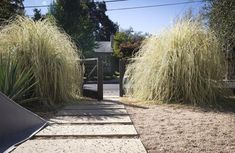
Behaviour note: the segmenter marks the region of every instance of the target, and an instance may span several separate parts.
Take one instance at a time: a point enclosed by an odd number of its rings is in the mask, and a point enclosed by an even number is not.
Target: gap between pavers
[[[34,139],[36,140],[30,140],[16,148],[13,152],[14,153],[53,153],[51,152],[60,153],[146,153],[146,151],[143,145],[139,139],[44,139],[40,140]]]

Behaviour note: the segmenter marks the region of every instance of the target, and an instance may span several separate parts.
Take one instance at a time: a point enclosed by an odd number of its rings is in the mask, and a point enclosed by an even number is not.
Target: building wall
[[[103,63],[103,71],[104,75],[113,75],[115,71],[118,71],[117,59],[111,55],[113,54],[111,53],[103,53],[99,52],[101,53],[95,53],[95,57],[98,57],[102,59]]]

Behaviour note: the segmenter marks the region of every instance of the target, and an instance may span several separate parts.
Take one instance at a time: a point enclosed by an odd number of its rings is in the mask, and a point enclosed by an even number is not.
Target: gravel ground
[[[218,152],[229,153],[235,153],[235,113],[231,112],[224,112],[204,111],[198,108],[195,108],[177,105],[142,105],[143,107],[135,105],[127,105],[126,107],[137,130],[144,145],[149,153],[169,152],[173,152],[177,153],[182,152],[209,152],[214,153]]]

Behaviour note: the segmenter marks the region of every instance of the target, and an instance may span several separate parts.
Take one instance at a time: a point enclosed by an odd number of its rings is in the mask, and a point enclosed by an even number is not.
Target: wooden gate
[[[102,59],[100,58],[88,58],[86,59],[81,59],[81,63],[83,68],[84,75],[83,92],[83,96],[93,98],[100,100],[103,100],[103,66]]]

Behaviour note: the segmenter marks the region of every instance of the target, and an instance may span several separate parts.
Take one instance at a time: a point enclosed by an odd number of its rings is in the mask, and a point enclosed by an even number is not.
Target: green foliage
[[[94,24],[95,28],[94,33],[95,33],[96,41],[108,41],[110,40],[110,36],[114,34],[118,31],[118,25],[112,22],[106,14],[105,14],[107,10],[105,2],[89,2],[91,3],[87,3],[87,5],[89,9],[89,13],[93,24]]]
[[[113,47],[114,51],[114,56],[121,58],[126,57],[132,57],[139,49],[141,45],[144,38],[148,36],[148,34],[143,34],[140,32],[134,32],[132,28],[129,29],[125,31],[120,32],[116,32],[115,36],[114,37],[114,43]]]
[[[235,1],[233,0],[209,0],[211,1],[207,1],[206,0],[207,4],[205,8],[205,15],[207,18],[208,19],[210,28],[214,30],[215,31],[218,38],[222,41],[224,48],[224,50],[232,50],[235,45]]]
[[[34,11],[34,15],[33,19],[34,21],[38,21],[38,20],[42,19],[43,15],[42,17],[41,10],[37,9],[32,10]]]
[[[221,51],[221,46],[218,40],[212,31],[210,31],[203,26],[200,22],[196,21],[187,20],[178,22],[174,26],[157,37],[156,36],[152,36],[146,40],[139,52],[135,56],[135,60],[129,66],[128,64],[126,75],[129,76],[129,82],[132,90],[128,90],[128,94],[140,99],[147,100],[153,100],[154,102],[161,101],[167,103],[174,101],[175,102],[183,102],[195,105],[215,105],[219,97],[223,97],[225,92],[224,92],[222,80],[225,73],[225,59],[223,54]]]
[[[34,78],[37,83],[34,88],[34,95],[40,98],[43,102],[47,102],[51,104],[58,103],[67,102],[80,95],[81,95],[82,79],[82,72],[81,67],[78,61],[79,59],[78,53],[76,46],[72,43],[70,38],[52,23],[46,19],[42,21],[38,21],[36,22],[31,19],[24,17],[17,17],[17,19],[13,21],[9,21],[9,24],[1,28],[0,35],[0,52],[4,59],[5,57],[10,54],[12,60],[20,61],[22,66],[17,68],[21,73],[25,68],[27,71],[32,70],[33,72]]]
[[[96,46],[95,40],[98,41],[109,41],[111,35],[115,33],[118,29],[118,25],[112,22],[105,13],[107,11],[105,2],[80,2],[80,0],[70,0],[66,1],[58,0],[50,6],[50,14],[56,18],[58,25],[62,27],[73,39],[82,52],[85,57],[91,57],[93,54],[93,50]]]
[[[60,26],[64,29],[66,33],[68,33],[75,42],[78,47],[81,51],[84,56],[88,57],[92,55],[93,48],[95,47],[95,38],[93,34],[94,28],[93,24],[89,18],[89,8],[84,4],[81,5],[80,0],[68,0],[64,1],[60,0],[58,0],[52,4],[50,8],[50,14],[54,16],[59,26]]]
[[[35,82],[34,75],[32,69],[30,69],[22,68],[20,62],[13,60],[12,60],[9,55],[6,59],[1,58],[0,61],[0,91],[4,93],[6,95],[13,100],[17,101],[18,103],[22,103],[28,101],[35,100],[35,99],[32,94],[33,87],[35,86],[37,82]]]
[[[0,3],[0,24],[6,20],[7,20],[13,16],[18,15],[23,15],[24,13],[24,9],[23,0],[1,0]]]
[[[119,46],[123,43],[128,41],[128,37],[126,33],[124,32],[117,32],[114,37],[114,44],[113,46],[114,56],[121,58],[123,56],[121,52],[121,47]]]

